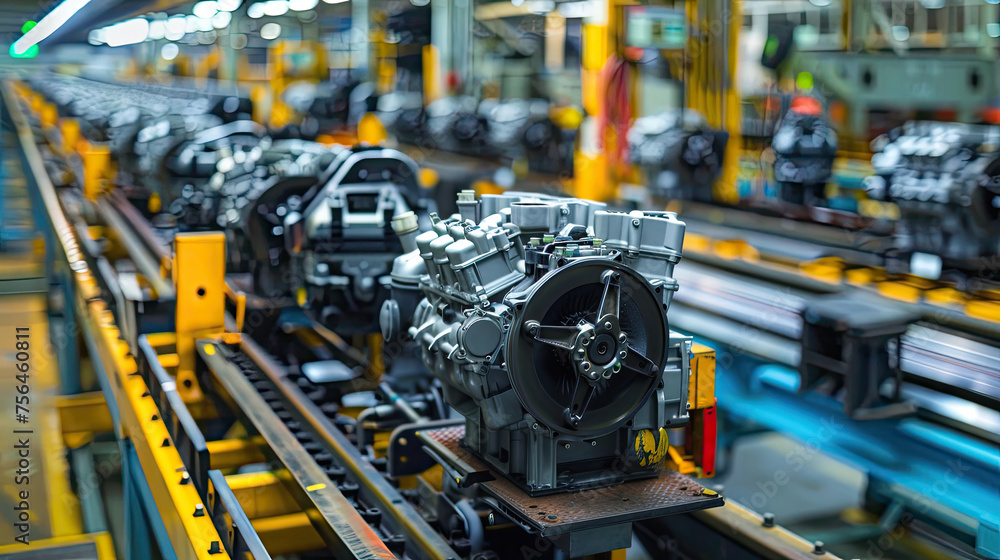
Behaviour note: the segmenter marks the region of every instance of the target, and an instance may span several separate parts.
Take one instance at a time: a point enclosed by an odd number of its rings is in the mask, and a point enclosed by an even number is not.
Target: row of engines
[[[218,208],[216,225],[231,234],[230,256],[245,258],[256,293],[271,298],[293,295],[303,307],[339,335],[368,333],[380,322],[387,339],[407,346],[443,387],[444,401],[466,419],[465,445],[532,495],[608,485],[658,475],[672,429],[686,426],[690,338],[670,331],[666,313],[677,285],[672,272],[681,255],[685,225],[670,212],[610,212],[603,203],[522,193],[476,197],[468,190],[460,194],[457,215],[441,220],[417,180],[418,168],[411,159],[394,150],[374,147],[300,149],[294,157],[268,157],[277,141],[241,120],[190,132],[166,155],[173,178],[196,175],[204,180],[184,183],[180,199],[220,192],[233,197],[234,206]],[[146,121],[134,143],[175,136],[178,131],[157,125],[162,114]],[[238,198],[239,168],[258,174],[250,197]],[[299,165],[299,175],[281,171]]]
[[[267,129],[249,119],[249,110],[240,99],[160,86],[126,86],[67,76],[41,74],[31,82],[33,87],[60,107],[60,114],[77,117],[87,142],[108,144],[117,169],[116,184],[166,238],[179,231],[218,230],[227,232],[229,272],[250,273],[253,292],[271,299],[304,293],[304,306],[326,325],[344,335],[377,332],[378,305],[388,292],[381,280],[401,250],[400,241],[389,225],[395,215],[414,210],[426,219],[433,206],[426,189],[419,188],[417,163],[399,151],[370,147],[329,146],[307,140],[275,138]],[[212,111],[215,102],[225,109],[223,117]]]
[[[481,157],[526,158],[531,169],[540,172],[556,173],[572,170],[572,154],[576,137],[575,123],[556,123],[550,116],[550,102],[539,99],[478,100],[470,96],[456,96],[439,99],[423,107],[421,95],[405,92],[396,92],[378,98],[377,114],[399,141],[425,148]]]

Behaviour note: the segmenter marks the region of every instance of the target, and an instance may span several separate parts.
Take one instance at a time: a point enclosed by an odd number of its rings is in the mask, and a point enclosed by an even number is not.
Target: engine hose
[[[460,499],[455,505],[459,512],[465,517],[468,530],[468,536],[470,544],[470,554],[474,554],[483,550],[484,542],[484,530],[478,514],[471,504],[471,500],[467,499]]]

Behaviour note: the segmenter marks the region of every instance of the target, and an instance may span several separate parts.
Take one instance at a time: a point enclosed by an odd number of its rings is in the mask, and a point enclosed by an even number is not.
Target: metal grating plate
[[[503,512],[519,522],[536,530],[543,536],[553,536],[571,531],[594,528],[722,506],[725,502],[722,496],[711,491],[704,495],[705,487],[686,476],[665,468],[657,478],[633,481],[602,488],[532,497],[500,474],[495,472],[496,480],[480,483],[480,487],[488,494],[497,499]],[[488,470],[488,466],[459,444],[465,430],[464,426],[424,431],[423,436],[436,440],[474,468]]]

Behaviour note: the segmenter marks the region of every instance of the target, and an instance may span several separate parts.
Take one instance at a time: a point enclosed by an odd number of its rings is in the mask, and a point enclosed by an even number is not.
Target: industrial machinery
[[[981,258],[991,259],[1000,253],[1000,162],[996,149],[1000,128],[994,126],[917,121],[908,123],[873,141],[872,163],[877,174],[866,179],[865,185],[871,198],[895,203],[901,209],[894,244],[902,259],[917,260],[917,268],[921,258],[936,260],[938,265],[930,264],[931,276],[941,274],[942,266],[967,271],[993,279],[996,271],[983,268]]]
[[[102,188],[94,188],[95,179],[87,175],[69,180],[83,189],[68,191],[65,196],[84,208],[104,190],[122,189],[102,203],[99,224],[132,224],[129,234],[147,238],[154,247],[151,263],[161,258],[157,245],[170,242],[183,232],[218,231],[225,233],[228,272],[241,274],[240,288],[255,296],[247,310],[260,323],[252,335],[286,358],[298,352],[292,363],[313,363],[302,370],[319,384],[350,381],[368,373],[376,378],[382,371],[368,372],[366,335],[376,333],[378,308],[388,292],[382,279],[387,277],[392,260],[403,251],[390,225],[394,217],[405,216],[415,229],[434,208],[427,191],[417,184],[418,169],[413,160],[398,151],[372,147],[333,147],[297,139],[273,139],[261,125],[245,119],[222,124],[196,111],[191,117],[176,116],[161,97],[137,87],[126,109],[138,115],[133,134],[124,136],[118,148],[109,154],[120,172]],[[85,80],[56,78],[35,80],[54,95],[71,94],[75,103],[107,99],[106,85]],[[336,353],[347,365],[330,360],[329,349],[302,353],[296,343],[302,323],[324,328]],[[107,137],[114,119],[104,118],[99,104],[88,109],[93,118],[93,137]],[[146,307],[142,321],[167,324]],[[362,335],[355,348],[339,339]],[[49,158],[53,164],[74,166],[71,159]],[[107,104],[103,112],[123,112],[120,104]],[[131,263],[111,265],[132,276]],[[151,291],[140,299],[156,299]],[[84,160],[85,169],[95,165]]]
[[[127,414],[122,421],[146,473],[161,467],[184,476],[153,479],[162,508],[197,502],[208,518],[181,545],[233,555],[251,550],[255,558],[267,558],[269,549],[306,551],[323,547],[358,557],[507,558],[537,534],[548,557],[578,556],[628,547],[634,521],[722,505],[722,496],[663,466],[671,443],[684,453],[700,445],[663,429],[688,426],[689,339],[668,331],[665,314],[674,285],[670,272],[678,257],[684,227],[672,214],[607,213],[601,204],[522,195],[461,201],[470,218],[428,222],[412,159],[378,147],[339,150],[320,189],[280,179],[284,159],[267,166],[278,180],[220,232],[173,231],[156,226],[158,213],[137,209],[110,184],[100,189],[51,186],[44,174],[37,178],[55,219],[72,223],[59,243],[76,261],[73,281],[62,289],[74,317],[90,304],[85,331],[114,382],[111,393]],[[477,473],[427,493],[412,487],[441,484],[429,456],[448,456],[440,442],[419,447],[422,436],[455,426],[431,383],[409,383],[390,369],[379,382],[376,353],[360,354],[336,334],[365,333],[365,310],[380,299],[358,297],[410,279],[408,264],[427,265],[418,252],[427,234],[449,225],[465,230],[487,253],[473,268],[485,275],[468,281],[486,281],[508,262],[495,308],[482,307],[472,285],[439,286],[454,299],[454,309],[479,311],[491,323],[505,305],[511,310],[497,329],[532,320],[570,321],[588,339],[581,347],[586,357],[566,372],[576,378],[582,405],[570,416],[537,414],[562,458],[537,471],[554,482],[536,493],[512,485],[508,494]],[[213,437],[245,430],[250,434],[242,464],[262,461],[257,446],[292,476],[288,496],[318,511],[305,521],[303,542],[276,541],[267,531],[259,539],[229,487],[226,463]],[[601,499],[609,484],[624,505],[609,515],[568,504],[539,516],[525,500],[553,491],[569,499]],[[53,151],[52,125],[41,125],[38,146],[15,108],[26,155],[73,161],[76,154]],[[604,294],[603,314],[589,318],[591,303],[569,294],[557,307],[548,306],[546,293],[592,284],[589,291]],[[518,328],[519,345],[539,345],[544,369],[566,361],[567,356],[546,354],[556,348]],[[245,258],[252,273],[224,272],[226,247],[250,246]],[[492,362],[477,354],[479,362],[498,366],[521,353],[505,341]],[[398,260],[388,281],[380,277],[379,260],[399,254],[398,248],[412,250]],[[102,231],[105,237],[72,248],[74,231]],[[172,514],[166,517],[175,541],[186,535]],[[284,317],[276,324],[258,320],[277,310]],[[498,219],[514,208],[520,226]],[[414,303],[424,295],[417,284],[407,287]],[[473,354],[483,350],[467,335],[462,341]],[[478,322],[471,329],[488,338],[489,324]],[[521,422],[506,433],[525,435],[530,427]],[[329,310],[328,325],[307,316]],[[620,388],[631,396],[627,404],[613,398]],[[550,383],[554,396],[571,376]],[[18,90],[38,101],[41,97],[20,84]],[[258,291],[269,277],[275,292]],[[566,467],[577,474],[569,478],[554,471]],[[518,399],[510,389],[504,398],[512,405]],[[299,342],[274,344],[275,336]],[[308,318],[292,317],[298,307]],[[486,526],[499,529],[483,538]],[[159,441],[147,450],[142,441]]]
[[[289,122],[277,128],[271,128],[271,135],[277,138],[297,138],[312,140],[322,136],[336,138],[357,125],[364,114],[375,110],[377,100],[371,84],[350,80],[336,82],[328,81],[315,84],[308,82],[296,82],[284,91],[282,103],[289,108],[297,115],[302,115],[296,122]]]
[[[551,104],[543,99],[486,99],[479,101],[471,96],[446,97],[432,102],[424,109],[419,94],[407,92],[395,92],[379,97],[378,113],[400,142],[428,150],[443,150],[453,153],[492,159],[507,163],[517,160],[526,160],[530,171],[557,174],[572,169],[572,150],[576,135],[575,129],[562,127],[550,117]]]
[[[778,125],[772,143],[774,154],[774,177],[779,189],[779,197],[787,204],[805,211],[814,206],[820,205],[826,198],[825,192],[838,146],[836,132],[823,114],[821,105],[816,99],[802,96],[793,100],[790,108]]]
[[[664,453],[644,455],[643,438],[653,438],[653,449],[665,450],[667,428],[681,428],[687,423],[686,392],[690,338],[668,331],[666,310],[677,285],[671,274],[680,256],[684,226],[672,213],[608,213],[602,204],[573,199],[543,199],[527,195],[486,196],[477,202],[464,192],[460,216],[437,223],[410,242],[415,248],[397,261],[393,274],[394,297],[398,285],[420,290],[424,297],[416,306],[408,333],[418,342],[426,366],[446,384],[445,400],[466,417],[464,445],[533,495],[607,485],[657,475],[657,463]],[[625,466],[612,467],[623,456]]]
[[[0,541],[0,558],[176,559],[619,560],[672,559],[1000,558],[1000,452],[1000,132],[998,127],[928,121],[1000,122],[1000,112],[981,109],[997,92],[991,42],[999,32],[992,3],[893,2],[439,1],[230,0],[155,3],[63,0],[24,11],[1,9],[0,28],[18,38],[0,72],[0,304],[15,302],[24,325],[2,308],[0,351],[14,362],[14,398],[0,408],[31,447],[30,495],[0,494],[3,521],[30,519],[32,547]],[[741,127],[737,85],[760,88],[755,114]],[[740,160],[760,183],[736,193]],[[776,79],[736,61],[749,51]],[[166,76],[170,63],[193,80]],[[926,49],[954,50],[938,61]]]
[[[255,279],[264,292],[282,288],[291,292],[304,290],[304,306],[315,309],[320,321],[345,334],[378,333],[377,315],[380,302],[388,295],[383,278],[388,276],[392,260],[402,252],[402,246],[392,227],[416,230],[421,222],[427,224],[434,204],[417,182],[418,169],[413,160],[399,152],[380,148],[357,148],[343,151],[333,164],[335,170],[327,182],[316,193],[305,196],[287,193],[270,197],[269,204],[257,206],[258,219],[264,222],[250,239],[257,260],[254,265]]]
[[[670,199],[712,201],[712,186],[720,176],[729,134],[723,131],[710,129],[704,117],[689,108],[638,118],[628,132],[629,153],[631,162],[643,172],[647,186],[658,196]]]

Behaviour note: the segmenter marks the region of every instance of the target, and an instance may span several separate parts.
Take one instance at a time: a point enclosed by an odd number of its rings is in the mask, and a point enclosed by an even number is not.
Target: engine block
[[[1000,158],[996,147],[1000,138],[1000,127],[951,123],[913,121],[874,140],[872,163],[876,174],[865,179],[865,185],[871,199],[894,202],[900,209],[898,244],[903,255],[921,252],[935,255],[958,264],[964,261],[974,270],[980,267],[979,258],[996,255],[1000,247]]]
[[[465,446],[533,495],[606,485],[657,474],[657,464],[666,453],[668,430],[686,425],[690,338],[669,331],[666,313],[677,284],[672,270],[680,258],[685,225],[669,212],[609,212],[602,203],[529,194],[486,195],[477,201],[466,191],[459,196],[460,214],[435,222],[430,230],[412,234],[413,251],[396,259],[392,275],[393,299],[382,310],[383,331],[389,338],[399,334],[399,316],[413,316],[406,333],[415,340],[425,366],[444,384],[447,403],[466,418]]]

